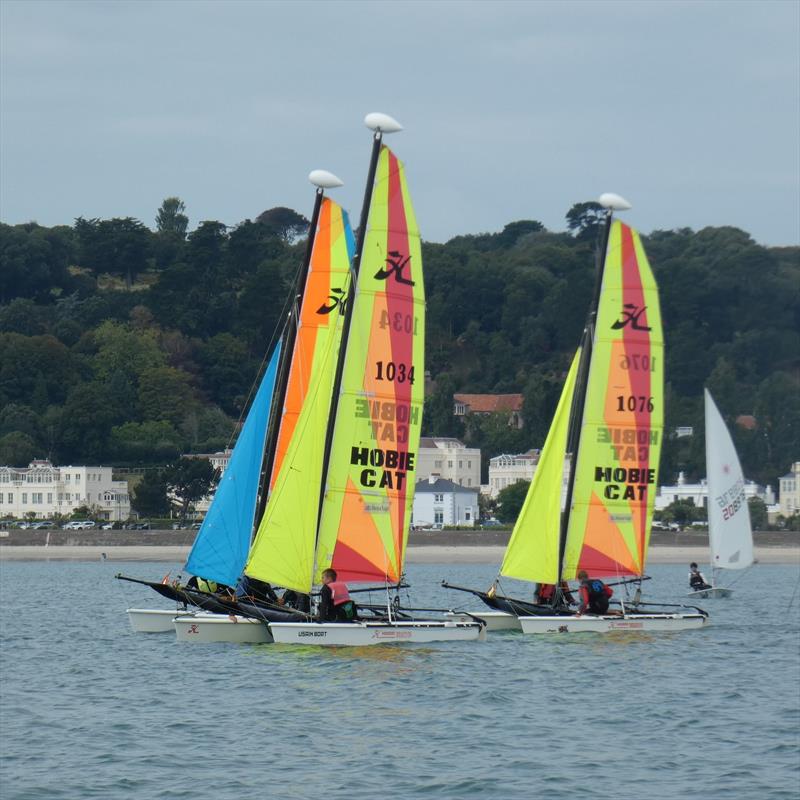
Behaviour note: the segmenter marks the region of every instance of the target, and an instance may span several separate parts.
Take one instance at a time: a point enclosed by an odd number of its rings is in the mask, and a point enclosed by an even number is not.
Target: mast
[[[553,596],[553,606],[559,605],[562,601],[561,580],[572,503],[581,430],[584,412],[595,331],[595,326],[603,281],[607,248],[614,210],[626,210],[632,206],[620,196],[612,193],[605,193],[599,197],[599,204],[606,209],[605,221],[598,245],[596,258],[597,264],[594,292],[581,340],[581,353],[576,380],[576,387],[570,412],[566,446],[566,451],[570,456],[570,464],[565,505],[561,515],[558,563],[558,578]]]
[[[260,477],[256,513],[254,517],[254,534],[265,511],[269,495],[269,489],[287,389],[289,380],[303,299],[305,292],[310,264],[317,232],[319,216],[325,189],[342,186],[343,182],[332,173],[322,170],[314,170],[309,175],[309,181],[317,187],[303,264],[297,280],[295,292],[285,327],[285,338],[279,364],[274,397],[270,414]]]
[[[347,341],[352,319],[356,287],[374,187],[374,181],[384,133],[391,133],[403,130],[402,126],[389,115],[374,112],[367,115],[364,121],[367,127],[374,131],[372,148],[354,255],[351,268],[351,277],[345,302],[343,326],[333,383],[332,396],[327,425],[318,502],[317,527],[317,539],[321,522],[333,436],[347,348]]]

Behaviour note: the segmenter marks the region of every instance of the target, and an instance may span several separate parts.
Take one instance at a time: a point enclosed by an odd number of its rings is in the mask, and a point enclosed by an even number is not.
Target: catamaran
[[[308,176],[316,191],[305,257],[293,292],[285,325],[251,405],[224,474],[186,562],[186,572],[226,586],[236,586],[246,562],[256,522],[262,517],[271,486],[279,472],[301,408],[322,356],[338,343],[341,326],[339,301],[347,281],[355,242],[346,212],[323,192],[343,184],[334,174],[317,169]],[[135,631],[177,631],[178,640],[191,642],[230,641],[252,642],[270,641],[266,620],[304,619],[306,615],[296,609],[194,589],[185,586],[144,581],[118,576],[150,587],[182,607],[180,613],[154,609],[128,609],[129,618]],[[211,613],[187,612],[189,605]]]
[[[730,587],[716,586],[722,570],[741,570],[753,565],[753,539],[748,503],[744,493],[744,476],[733,441],[721,415],[709,391],[704,389],[704,402],[706,437],[706,456],[708,499],[708,524],[710,547],[710,562],[712,579],[710,588],[691,592],[687,596],[695,598],[729,598],[733,591]]]
[[[376,583],[385,587],[386,606],[363,609],[361,619],[346,622],[298,621],[268,623],[275,642],[327,645],[367,645],[385,642],[422,642],[478,639],[484,631],[481,622],[414,618],[412,609],[401,609],[397,589],[401,582],[410,519],[424,396],[424,341],[425,309],[420,238],[402,164],[383,142],[383,135],[403,129],[393,118],[383,114],[369,114],[364,121],[373,132],[373,145],[352,270],[352,280],[341,295],[344,305],[340,346],[330,348],[311,384],[245,567],[245,575],[308,595],[327,569],[334,569],[341,583]]]
[[[498,580],[487,593],[470,590],[494,610],[513,615],[524,633],[607,632],[617,630],[673,631],[704,626],[709,616],[701,609],[640,602],[647,555],[663,430],[663,338],[657,287],[637,231],[613,218],[613,211],[631,208],[618,194],[603,194],[598,201],[606,209],[594,296],[579,348],[573,360],[529,491],[507,547],[499,575],[553,586],[552,601],[544,604],[498,595]],[[606,614],[577,614],[565,600],[564,582],[575,579],[583,570],[592,578],[616,578],[626,589],[631,582],[637,586],[631,600],[617,599],[618,607]],[[562,503],[562,482],[565,469],[569,475]]]

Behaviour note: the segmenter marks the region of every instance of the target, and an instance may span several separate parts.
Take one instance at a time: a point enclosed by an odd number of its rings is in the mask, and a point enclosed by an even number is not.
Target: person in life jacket
[[[696,562],[690,563],[689,582],[690,588],[694,591],[699,591],[712,588],[706,581],[706,579],[700,571]]]
[[[554,584],[540,583],[534,598],[535,603],[544,605],[547,604],[552,604],[555,588]],[[572,594],[566,581],[561,581],[560,586],[563,600],[570,605],[575,605],[576,602]]]
[[[326,569],[322,574],[323,585],[320,594],[320,600],[319,617],[321,621],[334,621],[345,622],[357,619],[356,604],[351,600],[346,583],[337,580],[337,572],[332,569]]]
[[[580,600],[579,608],[577,613],[580,614],[587,612],[594,614],[604,614],[608,613],[609,605],[609,601],[613,594],[613,590],[598,579],[590,579],[586,571],[581,569],[577,576],[581,582],[579,590]]]

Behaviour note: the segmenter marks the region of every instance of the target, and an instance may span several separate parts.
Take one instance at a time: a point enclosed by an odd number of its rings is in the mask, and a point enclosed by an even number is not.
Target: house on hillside
[[[800,462],[794,462],[791,467],[789,473],[779,478],[779,496],[780,514],[786,517],[792,516],[796,513],[800,512]]]
[[[412,522],[415,526],[424,526],[431,525],[473,527],[479,515],[478,502],[478,489],[464,487],[433,474],[425,480],[416,483],[413,505]]]
[[[469,448],[457,439],[446,437],[421,437],[415,469],[418,480],[426,479],[434,473],[461,486],[476,488],[480,485],[481,453],[480,448]]]
[[[517,454],[501,454],[490,459],[488,474],[488,493],[491,498],[496,499],[502,489],[512,485],[519,481],[532,481],[541,451],[533,449],[525,453]]]
[[[453,395],[454,407],[454,416],[463,418],[473,414],[484,416],[499,413],[507,413],[509,426],[519,429],[523,427],[522,409],[523,405],[523,397],[522,393],[514,394],[475,394],[457,393]]]

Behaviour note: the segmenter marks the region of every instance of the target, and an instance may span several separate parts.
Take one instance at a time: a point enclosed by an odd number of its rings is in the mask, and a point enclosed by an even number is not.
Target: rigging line
[[[755,562],[743,570],[737,575],[735,579],[731,581],[727,588],[731,588],[737,583],[755,566]]]

